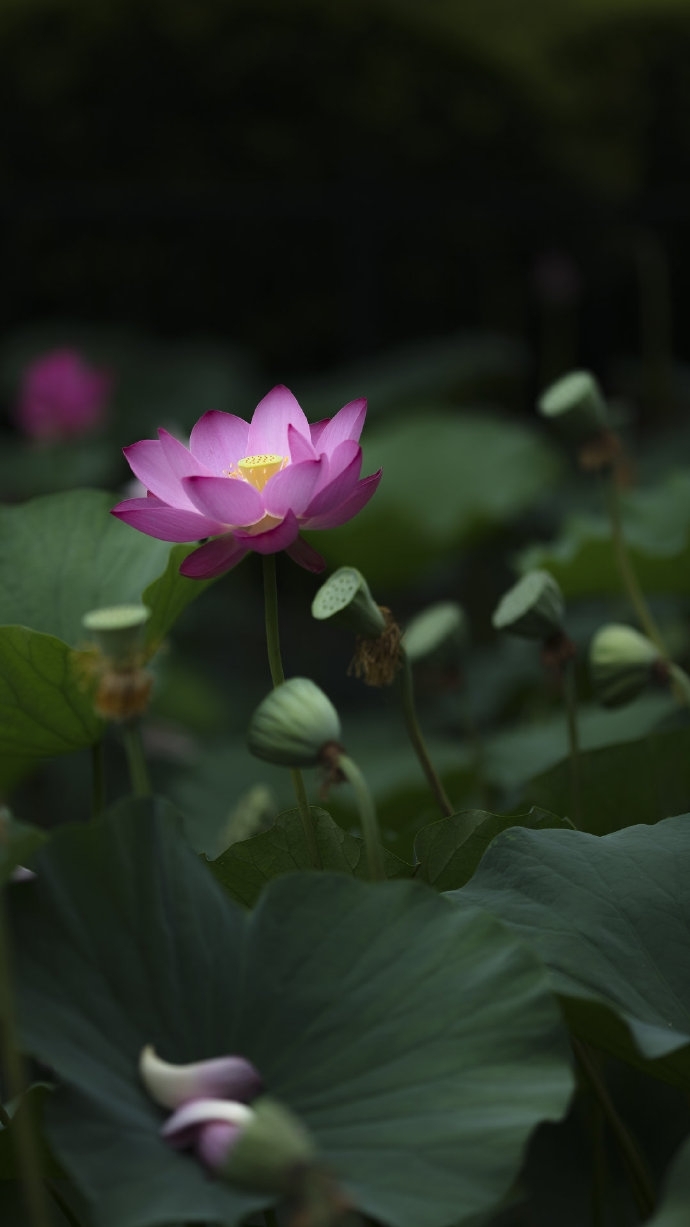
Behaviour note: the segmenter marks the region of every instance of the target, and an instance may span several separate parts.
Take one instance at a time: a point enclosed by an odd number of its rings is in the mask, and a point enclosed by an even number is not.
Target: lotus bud
[[[557,582],[549,572],[542,570],[533,570],[521,578],[502,598],[493,614],[492,621],[494,628],[525,638],[546,641],[562,634],[565,605],[561,590]]]
[[[585,370],[574,370],[548,387],[538,400],[538,410],[545,417],[553,421],[573,443],[580,444],[610,429],[609,410],[597,380],[591,373]]]
[[[258,706],[250,720],[247,739],[250,752],[260,759],[279,765],[294,768],[314,766],[320,762],[323,749],[330,744],[340,742],[341,728],[338,714],[329,699],[310,679],[297,677],[288,680],[275,688]]]
[[[175,1065],[162,1060],[151,1045],[147,1045],[141,1052],[139,1062],[139,1075],[150,1097],[161,1106],[173,1109],[191,1100],[213,1097],[248,1102],[257,1096],[263,1088],[261,1077],[253,1065],[244,1058],[237,1056],[220,1057],[189,1064]]]
[[[589,654],[590,670],[593,686],[598,699],[605,706],[613,707],[625,704],[637,697],[661,670],[664,664],[662,656],[654,643],[632,627],[620,624],[610,624],[598,629],[591,642]]]
[[[283,1104],[265,1095],[254,1104],[251,1121],[243,1128],[231,1149],[224,1167],[223,1174],[240,1185],[265,1192],[282,1193],[289,1191],[294,1174],[313,1164],[316,1154],[314,1143],[301,1122]]]
[[[386,620],[381,608],[375,603],[365,577],[355,567],[345,566],[335,571],[318,590],[312,602],[311,611],[314,618],[321,621],[331,620],[337,625],[342,625],[360,635],[376,638],[386,630]]]
[[[84,629],[90,633],[100,651],[115,667],[126,668],[139,660],[142,648],[143,628],[151,616],[151,610],[142,604],[124,604],[115,606],[93,610],[84,615],[82,622]]]
[[[436,603],[420,613],[410,622],[404,633],[402,643],[408,658],[413,664],[423,660],[440,661],[457,660],[466,639],[466,616],[461,606],[455,602],[446,601]]]

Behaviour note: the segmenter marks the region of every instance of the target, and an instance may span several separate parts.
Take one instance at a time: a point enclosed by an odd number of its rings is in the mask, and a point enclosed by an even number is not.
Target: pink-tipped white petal
[[[286,548],[286,552],[294,562],[305,569],[313,573],[318,574],[324,570],[326,565],[325,561],[321,555],[308,543],[302,537],[298,537],[294,543]]]
[[[287,548],[295,541],[299,533],[299,525],[296,517],[292,512],[288,512],[283,522],[272,528],[262,533],[256,534],[237,532],[236,537],[245,547],[261,554],[268,554],[277,552]]]
[[[217,477],[192,477],[183,479],[183,485],[193,505],[206,515],[215,519],[226,526],[245,526],[253,524],[264,516],[264,504],[262,496],[256,488],[239,478]]]
[[[123,453],[135,475],[149,491],[164,503],[190,510],[192,505],[182,487],[179,478],[170,466],[166,453],[159,440],[143,440],[123,449]]]
[[[248,551],[247,546],[236,541],[233,534],[226,534],[206,543],[185,558],[180,567],[180,574],[188,578],[204,580],[214,578],[225,573],[237,565],[244,557]]]
[[[193,510],[180,509],[169,506],[156,498],[150,497],[125,500],[112,509],[111,514],[138,530],[157,539],[179,543],[196,541],[223,531],[223,525],[217,521],[204,516]]]
[[[347,440],[358,442],[365,420],[367,408],[367,401],[361,398],[348,403],[339,410],[332,419],[328,420],[318,434],[318,450],[330,455],[337,446]]]
[[[305,519],[302,527],[311,530],[335,528],[345,523],[361,511],[375,493],[382,475],[381,468],[377,472],[359,481],[351,495],[343,502],[326,513]]]
[[[141,1052],[139,1062],[139,1075],[151,1098],[162,1107],[177,1108],[189,1100],[212,1097],[246,1102],[257,1096],[262,1088],[262,1082],[257,1070],[246,1059],[236,1056],[221,1057],[188,1064],[177,1065],[166,1062],[159,1057],[152,1046],[148,1045]]]
[[[249,429],[247,448],[247,455],[273,454],[286,457],[289,451],[288,436],[288,426],[292,425],[298,433],[303,435],[306,439],[310,438],[309,425],[303,411],[293,394],[284,385],[277,385],[259,403],[255,409]]]
[[[195,1150],[198,1157],[210,1171],[218,1171],[224,1168],[232,1148],[238,1138],[241,1131],[241,1126],[224,1122],[212,1122],[198,1128],[195,1144]]]
[[[296,430],[294,426],[288,425],[288,440],[289,456],[291,464],[296,464],[308,460],[314,460],[318,459],[318,453],[309,439]]]
[[[218,410],[211,410],[202,416],[192,429],[190,440],[190,452],[213,473],[219,476],[236,467],[238,460],[248,455],[247,446],[249,423],[234,415]]]
[[[284,518],[290,510],[297,516],[302,514],[309,503],[320,479],[324,461],[320,459],[289,465],[269,479],[263,491],[264,506],[268,515]]]
[[[326,481],[321,479],[317,492],[306,509],[305,516],[309,518],[326,514],[350,497],[356,486],[361,471],[362,459],[361,450],[357,444],[347,441],[339,445],[329,463],[329,474]]]
[[[245,1126],[253,1119],[254,1113],[247,1105],[233,1101],[213,1099],[198,1099],[186,1103],[177,1109],[168,1119],[161,1128],[161,1136],[173,1146],[183,1148],[195,1140],[195,1131],[198,1126],[213,1122],[222,1122],[241,1128]]]

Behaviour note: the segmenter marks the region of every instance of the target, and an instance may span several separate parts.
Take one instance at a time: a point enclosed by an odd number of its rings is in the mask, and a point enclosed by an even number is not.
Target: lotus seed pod
[[[261,1191],[280,1193],[288,1191],[293,1174],[312,1164],[316,1155],[315,1146],[303,1125],[285,1106],[267,1095],[254,1102],[252,1118],[243,1128],[226,1161],[222,1174],[230,1180],[245,1187]]]
[[[508,632],[524,638],[544,641],[562,633],[565,608],[564,598],[557,582],[549,572],[542,570],[533,570],[525,575],[503,596],[492,617],[492,623],[495,629]]]
[[[462,607],[455,602],[445,601],[432,605],[412,619],[404,633],[402,643],[409,660],[413,663],[426,659],[455,658],[459,656],[467,636],[466,617]]]
[[[590,673],[596,696],[603,705],[613,707],[625,704],[637,697],[653,678],[655,669],[662,660],[661,654],[653,642],[632,627],[621,624],[610,624],[598,629],[591,642],[589,653]]]
[[[310,679],[296,677],[288,680],[269,693],[256,709],[250,721],[248,732],[248,748],[256,757],[275,764],[293,768],[313,766],[319,763],[324,746],[340,741],[341,729],[338,714],[329,699]]]
[[[140,657],[143,639],[143,628],[151,616],[151,609],[141,604],[123,604],[115,606],[93,610],[84,615],[82,622],[84,629],[89,632],[103,655],[116,667],[128,667]]]
[[[598,382],[592,374],[585,370],[574,370],[548,387],[537,402],[539,412],[554,423],[573,443],[582,443],[610,429],[609,410]]]
[[[332,620],[335,624],[344,626],[358,634],[371,638],[377,638],[385,631],[387,623],[384,615],[374,600],[364,576],[355,567],[345,566],[335,571],[318,590],[312,602],[311,611],[316,620]]]

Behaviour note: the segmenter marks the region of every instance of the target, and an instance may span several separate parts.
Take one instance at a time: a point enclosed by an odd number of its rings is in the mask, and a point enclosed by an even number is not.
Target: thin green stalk
[[[282,684],[285,680],[280,645],[276,573],[275,554],[263,555],[265,629],[269,667],[274,688]],[[301,771],[296,768],[291,770],[291,776],[310,859],[314,868],[323,868],[314,824]]]
[[[19,1101],[26,1089],[26,1082],[23,1063],[19,1045],[11,962],[4,899],[0,891],[0,1029],[2,1041],[2,1060],[9,1099]],[[37,1142],[29,1110],[25,1106],[23,1110],[19,1107],[12,1121],[12,1127],[16,1137],[18,1161],[30,1227],[50,1227],[50,1215]]]
[[[577,1039],[573,1039],[572,1044],[577,1063],[594,1096],[601,1108],[615,1140],[641,1220],[646,1220],[653,1212],[655,1205],[655,1193],[646,1162],[629,1130],[620,1116],[612,1100],[607,1087],[586,1046]]]
[[[444,816],[452,816],[454,809],[437,774],[429,755],[417,716],[414,697],[414,685],[411,665],[407,654],[403,651],[403,662],[399,677],[399,691],[404,718],[409,738],[415,752],[439,807]]]
[[[346,753],[340,753],[337,758],[337,766],[354,791],[358,807],[367,856],[369,876],[372,881],[384,880],[386,876],[384,866],[378,821],[372,796],[365,779],[357,764]]]
[[[634,570],[629,554],[623,530],[618,480],[614,470],[607,481],[606,498],[611,530],[611,538],[615,557],[621,579],[635,611],[640,625],[649,639],[656,645],[665,661],[670,660],[663,638],[650,610]]]
[[[91,806],[92,816],[95,820],[101,815],[105,807],[105,785],[104,762],[104,742],[102,737],[91,746],[92,778],[92,802]]]
[[[571,792],[571,801],[574,826],[581,828],[582,811],[581,762],[577,713],[577,696],[575,680],[575,671],[574,658],[563,663],[562,676],[563,693],[567,725],[569,752]]]
[[[122,723],[122,736],[127,758],[130,779],[134,796],[138,798],[152,797],[152,789],[150,781],[142,743],[140,725],[137,719],[132,719]]]

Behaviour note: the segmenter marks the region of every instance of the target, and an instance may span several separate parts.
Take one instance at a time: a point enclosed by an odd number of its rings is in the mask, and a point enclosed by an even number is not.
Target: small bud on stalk
[[[316,766],[322,761],[324,748],[334,743],[338,746],[341,736],[341,728],[338,714],[329,699],[309,678],[290,678],[264,697],[251,718],[247,738],[249,751],[259,758],[277,765],[293,768]]]
[[[621,624],[608,624],[597,631],[590,645],[589,659],[592,682],[597,697],[604,706],[614,707],[623,705],[633,700],[654,680],[669,683],[671,674],[669,668],[655,644],[632,627]]]

